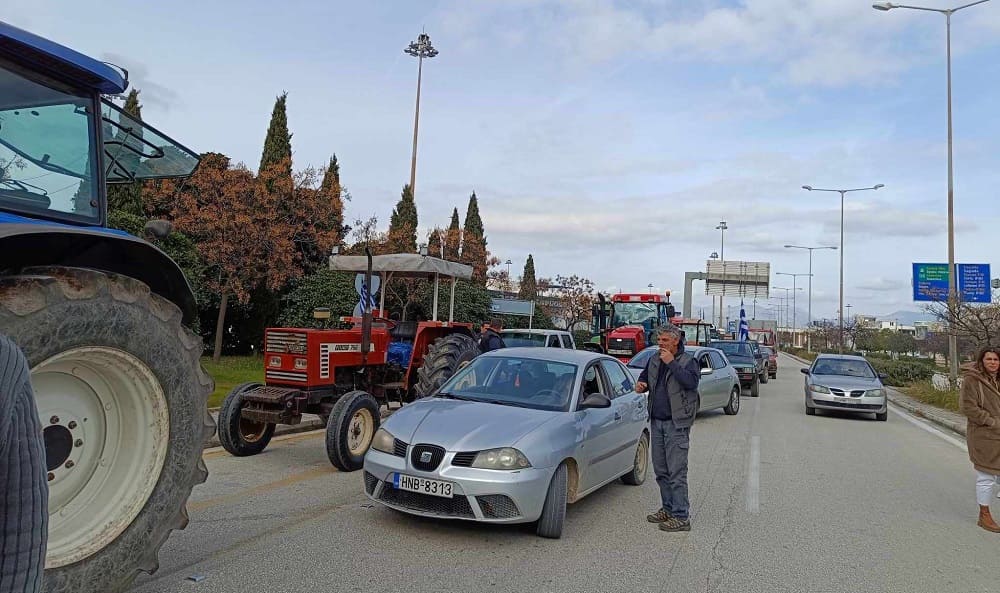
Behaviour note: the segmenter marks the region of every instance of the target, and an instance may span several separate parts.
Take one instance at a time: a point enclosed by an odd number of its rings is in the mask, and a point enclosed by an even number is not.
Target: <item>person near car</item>
[[[506,347],[506,345],[498,332],[502,329],[502,325],[499,319],[494,319],[483,324],[479,344],[480,351],[484,353]]]
[[[700,375],[700,365],[696,359],[685,352],[681,330],[670,323],[657,328],[658,355],[651,357],[636,383],[636,393],[649,392],[651,443],[653,466],[660,492],[660,509],[646,517],[648,521],[659,524],[659,529],[669,532],[690,531],[690,509],[687,478],[690,429],[700,405],[698,386]]]
[[[964,373],[960,394],[960,410],[967,418],[967,449],[976,473],[976,495],[979,506],[978,526],[992,532],[1000,533],[1000,528],[991,515],[989,506],[993,487],[1000,479],[1000,376],[1000,348],[988,347],[980,350],[975,362],[963,366]]]

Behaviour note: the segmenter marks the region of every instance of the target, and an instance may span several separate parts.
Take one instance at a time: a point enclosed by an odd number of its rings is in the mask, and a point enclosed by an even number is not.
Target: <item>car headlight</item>
[[[869,390],[864,393],[864,396],[869,397],[882,397],[886,396],[886,390],[882,388],[877,389]]]
[[[373,437],[371,448],[380,451],[391,454],[394,454],[394,447],[395,437],[383,428],[380,428]]]
[[[471,467],[483,469],[512,470],[522,469],[532,467],[527,458],[519,450],[512,448],[506,447],[504,448],[492,449],[479,452],[474,461]]]
[[[810,390],[816,393],[827,394],[831,394],[830,390],[826,387],[821,385],[811,385]]]

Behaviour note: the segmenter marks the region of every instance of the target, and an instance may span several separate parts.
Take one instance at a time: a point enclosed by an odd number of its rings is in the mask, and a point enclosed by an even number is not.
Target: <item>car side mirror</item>
[[[712,374],[713,370],[714,369],[702,367],[700,370],[701,375],[708,375]]]
[[[586,396],[580,406],[581,409],[598,408],[607,408],[611,407],[611,400],[606,395],[598,393],[594,393]]]
[[[885,373],[880,373],[879,372],[878,377],[881,381],[884,381],[888,379],[889,377],[889,375]]]
[[[810,370],[807,368],[802,368],[801,367],[800,372],[806,375],[808,375],[810,374]]]

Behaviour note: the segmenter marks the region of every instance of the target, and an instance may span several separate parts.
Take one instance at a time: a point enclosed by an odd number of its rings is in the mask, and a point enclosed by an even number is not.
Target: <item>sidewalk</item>
[[[961,414],[930,405],[915,399],[891,387],[887,387],[888,400],[915,416],[923,418],[940,427],[966,437],[966,418]],[[787,353],[783,352],[789,358],[806,365],[812,364],[810,362]]]

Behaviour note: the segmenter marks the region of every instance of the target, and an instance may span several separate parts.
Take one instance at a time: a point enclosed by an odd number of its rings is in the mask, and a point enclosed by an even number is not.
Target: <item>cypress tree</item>
[[[428,252],[430,256],[437,257],[443,257],[442,231],[436,228],[431,231],[428,240]]]
[[[401,197],[391,215],[389,229],[390,248],[401,253],[414,253],[417,248],[417,232],[418,216],[412,192],[409,183],[402,188]]]
[[[450,224],[445,234],[444,259],[451,261],[459,261],[460,256],[461,234],[461,230],[458,210],[454,207]]]
[[[265,140],[258,174],[268,166],[280,165],[287,170],[287,175],[291,177],[291,159],[292,155],[291,142],[292,134],[288,131],[287,112],[287,92],[283,92],[280,96],[276,97],[269,126]]]
[[[534,300],[537,296],[537,283],[533,259],[533,255],[529,254],[524,268],[520,285],[518,298],[522,300]]]
[[[484,229],[478,206],[478,201],[475,192],[470,195],[464,226],[464,233],[478,237],[483,240],[484,249],[486,245]]]
[[[321,191],[333,201],[333,208],[334,212],[329,223],[330,226],[338,231],[338,245],[343,246],[346,233],[343,220],[343,189],[341,184],[339,163],[335,154],[330,159],[321,184]]]
[[[489,256],[481,217],[479,211],[477,198],[474,191],[469,200],[462,236],[461,262],[474,267],[474,279],[485,283],[486,272],[489,267],[488,262]]]

